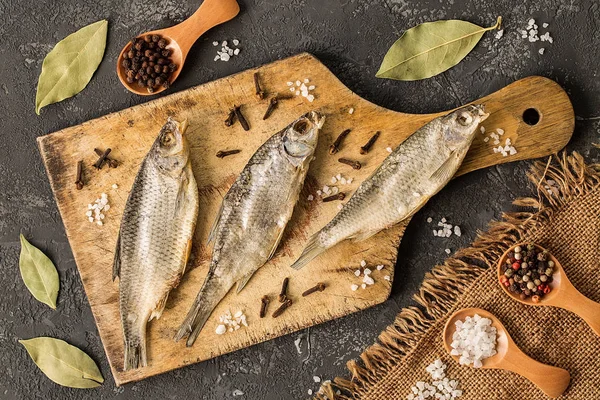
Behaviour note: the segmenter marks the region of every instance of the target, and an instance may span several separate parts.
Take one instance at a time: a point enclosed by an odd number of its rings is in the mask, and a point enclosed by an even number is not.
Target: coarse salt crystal
[[[227,41],[223,41],[222,43],[222,47],[223,45],[224,47],[228,45],[228,42]]]
[[[385,275],[384,278],[384,280],[389,281],[391,280],[389,279],[391,279],[389,275]]]
[[[309,79],[307,78],[306,78],[302,81],[306,84],[309,83]]]
[[[354,284],[353,283],[350,287],[352,291],[356,291],[358,289],[358,285]]]
[[[314,95],[309,95],[308,94],[307,99],[309,102],[313,102],[315,98]]]
[[[337,210],[342,210],[343,206],[342,204],[338,204],[337,208],[339,209]]]
[[[372,273],[371,269],[367,268],[365,268],[364,271],[364,275],[368,275]]]
[[[218,46],[219,42],[215,41],[212,42],[213,46]]]
[[[389,154],[390,153],[393,151],[391,147],[387,147],[386,150]]]
[[[420,197],[421,195],[421,194],[417,192],[413,192],[413,196],[416,197]]]
[[[237,47],[233,52],[233,54],[237,56],[238,54],[239,56],[240,51],[239,47],[238,49]]]
[[[428,223],[431,223],[433,221],[432,217],[428,217],[427,220]]]
[[[118,186],[115,182],[112,186],[112,189],[118,189]]]
[[[367,265],[365,260],[361,260],[360,265],[360,266],[364,268],[366,265]]]
[[[496,129],[496,130],[498,134],[498,135],[502,136],[505,132],[503,129],[499,128]]]
[[[367,286],[366,283],[362,283],[364,284],[361,284],[361,288],[364,289],[366,289]]]
[[[317,383],[321,382],[321,378],[318,376],[313,376],[313,379],[315,383]]]
[[[216,334],[221,335],[225,333],[227,329],[224,324],[219,324],[216,329]]]
[[[543,23],[542,26],[544,28],[546,28],[550,25],[547,23]]]
[[[361,271],[359,269],[357,269],[354,274],[358,277],[359,275],[360,277]]]
[[[314,198],[314,196],[312,195],[308,195],[307,198],[308,201],[312,201]]]
[[[347,180],[347,184],[351,184],[353,180],[353,178],[348,178]]]
[[[481,126],[480,129],[481,133],[484,134],[485,134],[485,127]]]
[[[460,228],[459,226],[455,226],[454,229],[454,233],[455,235],[460,237],[462,233]]]
[[[363,283],[364,282],[369,285],[373,285],[375,283],[374,279],[369,276],[370,275],[365,275],[363,279]]]
[[[349,114],[353,114],[354,112],[354,108],[350,108],[348,111]],[[310,86],[313,87],[314,89],[314,86]]]
[[[384,265],[377,265],[377,267],[376,267],[378,271],[382,270],[384,267]]]
[[[239,40],[235,39],[232,41],[234,43],[232,44],[236,46],[240,44]]]
[[[300,80],[297,80],[295,83],[297,87],[298,85],[298,88],[301,84]]]
[[[331,179],[331,183],[334,184],[337,182],[337,178],[336,177],[332,177]]]
[[[295,93],[296,96],[300,95],[300,91],[296,90]]]
[[[230,57],[230,55],[226,53],[222,53],[220,57],[221,61],[225,61],[225,62],[229,61]]]
[[[540,48],[538,51],[539,54],[542,55],[543,55],[545,50],[544,48]]]
[[[290,81],[288,81],[287,84],[287,86],[293,86],[294,83]]]
[[[451,250],[447,248],[444,250],[446,253],[446,254],[450,254],[451,252]]]
[[[104,223],[100,220],[96,221],[96,223],[100,226],[104,225],[102,224]]]

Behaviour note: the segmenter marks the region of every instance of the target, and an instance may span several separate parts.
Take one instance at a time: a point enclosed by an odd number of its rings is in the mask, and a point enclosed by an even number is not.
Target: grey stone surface
[[[307,397],[308,389],[317,390],[313,375],[326,379],[347,374],[344,363],[360,354],[411,300],[426,271],[445,258],[444,248],[456,249],[469,244],[479,230],[511,206],[513,198],[532,192],[525,176],[528,162],[508,164],[469,174],[453,181],[412,219],[400,247],[396,277],[390,299],[377,307],[196,365],[119,388],[115,387],[36,145],[35,137],[149,100],[132,95],[120,85],[114,71],[115,58],[124,42],[140,32],[177,23],[193,12],[199,0],[146,0],[46,1],[0,0],[0,133],[0,291],[0,399],[165,399],[188,398],[217,399],[294,399]],[[568,91],[578,115],[574,136],[567,148],[581,152],[588,161],[600,161],[600,151],[590,144],[599,141],[600,85],[598,65],[600,38],[600,6],[596,0],[491,2],[476,0],[330,0],[241,0],[242,10],[238,18],[209,32],[194,47],[182,75],[171,91],[177,91],[303,51],[313,52],[351,89],[374,103],[403,112],[424,113],[449,109],[496,90],[517,79],[536,74],[553,78]],[[405,29],[426,21],[459,17],[483,25],[491,25],[499,14],[504,17],[504,36],[496,41],[490,33],[460,65],[437,77],[417,82],[382,81],[373,77],[386,51]],[[110,20],[108,45],[104,60],[86,90],[73,98],[44,109],[39,117],[34,114],[35,89],[43,58],[59,39],[87,24],[103,18]],[[88,391],[59,387],[40,373],[16,340],[41,335],[59,337],[83,349],[97,361],[106,379],[102,387]],[[56,312],[32,299],[18,274],[19,232],[23,232],[52,258],[60,271],[61,289]],[[518,35],[531,16],[548,24],[555,43],[530,43]],[[434,238],[425,219],[431,215],[437,222],[441,216],[462,227],[463,237],[446,239]],[[240,39],[243,53],[228,63],[214,62],[213,40]],[[543,55],[538,54],[539,47],[546,47]]]

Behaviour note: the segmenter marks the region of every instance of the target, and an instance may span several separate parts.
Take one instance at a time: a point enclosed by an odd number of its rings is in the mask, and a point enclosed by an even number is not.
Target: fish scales
[[[130,192],[123,214],[115,258],[114,277],[119,276],[119,300],[125,345],[124,370],[146,365],[146,324],[151,319],[160,317],[170,290],[177,286],[185,269],[198,212],[198,190],[189,159],[187,143],[179,131],[179,123],[169,120],[162,130],[150,151],[143,161]],[[162,143],[168,135],[170,143]]]
[[[445,116],[436,118],[418,130],[395,149],[382,163],[369,178],[364,181],[336,216],[324,227],[309,239],[308,243],[300,257],[291,267],[300,269],[321,253],[346,239],[363,240],[408,218],[421,208],[430,198],[443,188],[456,172],[465,156],[475,135],[478,124],[487,117],[482,106],[471,105],[457,110]]]
[[[256,270],[263,266],[274,254],[297,201],[318,139],[318,132],[323,123],[323,118],[315,111],[300,118],[267,140],[253,155],[224,198],[219,215],[208,240],[214,240],[213,252],[209,272],[199,293],[187,316],[175,338],[178,340],[189,334],[187,344],[191,346],[214,308],[237,282],[239,292],[249,280]]]

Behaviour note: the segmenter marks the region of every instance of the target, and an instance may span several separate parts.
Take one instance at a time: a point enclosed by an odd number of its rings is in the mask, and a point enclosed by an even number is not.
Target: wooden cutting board
[[[298,256],[309,236],[328,222],[338,212],[338,202],[321,203],[317,191],[325,185],[336,186],[349,196],[388,154],[387,147],[394,148],[425,123],[441,114],[411,115],[388,110],[362,99],[347,88],[313,56],[305,53],[174,94],[41,137],[37,140],[66,231],[117,385],[137,380],[202,361],[364,309],[385,301],[390,293],[399,243],[406,224],[397,226],[360,243],[346,242],[331,249],[298,272],[288,267]],[[111,280],[113,253],[124,204],[140,163],[168,116],[189,120],[190,126],[186,134],[192,149],[192,162],[200,194],[200,209],[190,266],[179,287],[172,291],[162,317],[148,325],[148,347],[149,367],[123,373],[123,343],[118,304],[118,283]],[[316,154],[299,201],[274,259],[257,272],[240,294],[229,293],[215,311],[192,348],[185,348],[185,341],[175,343],[172,338],[204,280],[212,250],[206,246],[208,233],[224,195],[255,150],[270,136],[304,113],[319,108],[327,117]],[[502,163],[547,156],[563,148],[572,135],[574,124],[573,109],[566,93],[552,80],[536,76],[523,79],[479,100],[492,115],[483,123],[486,131],[503,128],[502,145],[509,137],[519,153],[505,157],[493,152],[493,139],[484,143],[486,135],[478,134],[458,174]],[[301,96],[281,101],[271,117],[262,121],[268,101],[255,98],[253,75],[257,70],[267,93],[291,93],[286,82],[307,79],[314,88],[315,101],[311,103]],[[219,336],[215,334],[218,318],[228,310],[246,312],[249,327]],[[106,212],[103,226],[90,223],[85,216],[87,205],[106,192],[112,208]],[[295,303],[281,316],[273,320],[271,314],[279,304],[275,298],[284,277],[290,277],[289,294]],[[252,130],[246,133],[238,123],[226,128],[223,122],[233,104],[240,104]],[[108,147],[120,165],[98,171],[91,167],[97,157],[92,149]],[[353,292],[350,285],[363,283],[354,273],[363,259],[373,271],[374,285]],[[329,144],[346,128],[352,129],[336,156],[328,155]],[[75,188],[76,162],[83,159],[85,187],[81,191]],[[359,155],[359,149],[376,131],[381,131],[381,135],[368,155]],[[267,318],[259,319],[260,299],[267,293],[272,299]],[[319,282],[326,282],[326,291],[303,298],[300,293]],[[359,160],[364,167],[358,171],[337,162],[338,156]],[[354,180],[348,185],[331,185],[331,178],[339,173]],[[241,149],[242,153],[221,159],[214,155],[222,149]],[[535,125],[525,123],[522,116],[527,109],[540,117]],[[385,265],[380,272],[373,267],[379,264]]]

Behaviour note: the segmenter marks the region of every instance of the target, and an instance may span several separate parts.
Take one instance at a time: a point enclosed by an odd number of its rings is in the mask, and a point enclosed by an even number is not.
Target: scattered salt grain
[[[451,252],[451,250],[447,248],[445,250],[446,254],[450,254]]]
[[[497,30],[495,37],[497,39],[498,39],[502,38],[503,34],[503,29],[502,29],[498,31]]]
[[[421,195],[421,194],[417,192],[413,192],[413,196],[416,197],[420,197]]]
[[[230,48],[227,41],[223,41],[221,44],[221,49],[216,51],[217,53],[214,58],[215,62],[219,60],[225,62],[230,61],[231,57],[239,55],[241,49],[237,48]],[[233,40],[233,46],[239,46],[239,40]],[[218,46],[220,42],[213,42],[213,46]]]
[[[503,129],[499,128],[496,129],[496,130],[498,134],[498,135],[502,136],[503,135],[505,131]]]
[[[216,334],[221,335],[225,333],[227,329],[224,324],[219,324],[216,329]]]
[[[354,108],[350,108],[348,111],[349,114],[353,114],[354,112]],[[310,86],[313,87],[314,90],[314,86]],[[310,87],[309,88],[310,90]]]
[[[546,28],[550,25],[547,23],[543,23],[542,26],[544,28]]]
[[[373,285],[375,283],[374,279],[369,276],[370,275],[365,275],[362,281],[368,285]]]
[[[360,266],[364,268],[367,265],[365,260],[361,260],[360,265]]]
[[[343,206],[342,204],[338,204],[337,208],[339,209],[337,210],[342,210]]]
[[[239,40],[235,39],[232,41],[234,46],[238,46],[239,44]]]
[[[308,195],[307,200],[309,201],[313,201],[314,197],[313,195]]]
[[[454,227],[454,234],[459,237],[460,237],[462,233],[460,228],[458,225]]]
[[[377,265],[377,267],[376,267],[378,271],[382,270],[384,267],[384,265]]]
[[[544,48],[540,48],[538,51],[539,54],[542,55],[543,55],[545,50]]]
[[[407,395],[406,400],[440,399],[453,400],[463,395],[462,390],[457,389],[459,383],[457,380],[446,378],[446,369],[447,367],[441,360],[437,359],[425,369],[430,374],[431,382],[418,381],[411,388],[411,393]]]
[[[364,289],[366,289],[366,285],[367,287],[366,283],[362,283],[364,284],[361,284],[361,288]]]
[[[313,379],[315,383],[317,383],[321,382],[321,378],[318,376],[313,376]]]
[[[389,281],[391,280],[389,279],[391,279],[389,275],[385,275],[384,278],[384,280]]]
[[[112,189],[116,189],[114,190],[118,189],[118,185],[115,183],[112,185]]]
[[[370,275],[372,272],[372,270],[368,268],[365,268],[364,271],[364,275]]]
[[[391,147],[387,147],[386,150],[389,154],[390,153],[393,151]]]
[[[293,86],[294,83],[290,81],[288,81],[287,84],[287,86]]]
[[[480,129],[481,133],[484,134],[485,134],[485,127],[481,126]]]
[[[431,223],[433,221],[432,217],[428,217],[427,220],[428,223]]]
[[[357,269],[354,274],[358,277],[359,275],[360,277],[361,271],[359,269]]]
[[[213,43],[213,46],[218,46],[219,42],[217,41],[213,41],[212,45]]]
[[[350,287],[352,291],[356,291],[358,289],[358,285],[354,284],[353,283]]]
[[[312,395],[313,393],[312,389],[308,389],[308,395]]]

